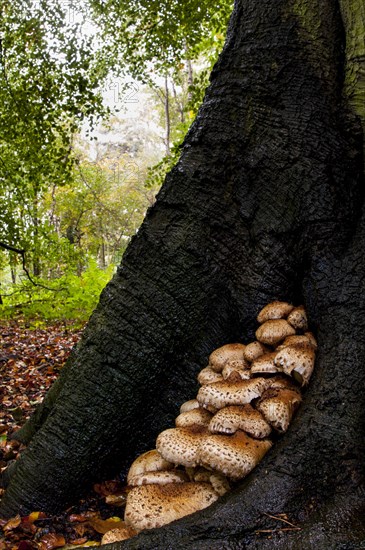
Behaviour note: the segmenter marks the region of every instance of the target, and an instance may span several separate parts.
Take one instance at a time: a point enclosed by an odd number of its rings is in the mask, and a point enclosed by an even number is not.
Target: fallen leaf
[[[3,527],[3,531],[6,532],[10,531],[17,528],[20,524],[21,522],[21,518],[19,514],[18,515],[10,519]]]
[[[51,550],[54,548],[60,547],[65,545],[66,543],[65,538],[61,535],[55,533],[51,533],[47,535],[46,535],[41,538],[39,542],[39,546],[40,550]]]
[[[122,518],[112,517],[114,518],[110,518],[107,520],[102,520],[97,518],[89,520],[88,524],[96,531],[99,533],[104,534],[111,529],[124,526],[124,522],[120,519]]]

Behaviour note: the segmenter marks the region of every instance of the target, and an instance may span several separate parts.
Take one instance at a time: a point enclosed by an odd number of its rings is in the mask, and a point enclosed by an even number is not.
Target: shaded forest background
[[[209,2],[99,1],[90,0],[76,5],[70,0],[15,0],[2,2],[0,17],[0,287],[2,319],[25,319],[37,328],[52,320],[71,320],[80,324],[86,320],[97,303],[100,292],[112,275],[129,241],[137,231],[148,207],[152,205],[166,173],[177,160],[180,144],[195,116],[207,85],[210,72],[223,45],[232,2],[224,0],[213,6]]]

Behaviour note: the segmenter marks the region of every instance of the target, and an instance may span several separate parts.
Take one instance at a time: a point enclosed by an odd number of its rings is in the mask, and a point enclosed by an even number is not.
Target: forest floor
[[[46,328],[33,330],[20,323],[0,324],[0,375],[1,379],[0,394],[0,472],[19,456],[23,447],[10,437],[32,413],[60,372],[73,346],[79,340],[82,330],[76,330],[64,324],[55,324]],[[0,550],[51,550],[55,548],[75,548],[79,546],[98,546],[103,534],[112,528],[117,527],[124,514],[126,491],[118,479],[95,485],[86,497],[61,515],[53,516],[37,509],[25,517],[17,516],[8,520],[0,520]],[[0,487],[0,498],[3,491]]]

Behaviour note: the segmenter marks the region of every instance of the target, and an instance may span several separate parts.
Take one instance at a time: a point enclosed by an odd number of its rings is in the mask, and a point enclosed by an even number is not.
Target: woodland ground
[[[11,440],[11,434],[19,428],[30,415],[58,375],[64,364],[72,347],[79,339],[82,331],[71,328],[64,324],[56,324],[43,329],[29,329],[23,322],[0,325],[1,342],[0,347],[0,374],[1,378],[0,397],[0,469],[4,468],[17,457],[22,448],[18,442]],[[87,546],[99,545],[103,533],[117,525],[118,519],[124,515],[123,507],[125,491],[118,479],[95,485],[87,497],[61,515],[49,516],[38,510],[26,517],[16,516],[9,521],[0,519],[0,550],[49,550],[67,545],[74,547],[78,545]]]

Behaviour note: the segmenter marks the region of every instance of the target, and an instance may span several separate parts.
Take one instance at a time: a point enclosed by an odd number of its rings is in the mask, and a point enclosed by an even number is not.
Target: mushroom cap
[[[235,359],[243,359],[243,354],[245,347],[242,343],[232,343],[231,344],[227,344],[218,348],[211,353],[209,357],[209,365],[213,370],[217,372],[221,372],[224,366],[228,360]]]
[[[264,344],[275,345],[282,341],[288,336],[295,334],[295,329],[284,319],[278,319],[276,320],[269,320],[262,324],[257,330],[255,334],[257,339]]]
[[[205,409],[200,407],[180,414],[175,420],[176,427],[189,427],[194,425],[203,426],[207,426],[212,418],[212,414]]]
[[[261,324],[269,320],[286,318],[288,314],[292,311],[294,306],[286,302],[278,301],[273,301],[265,306],[260,312],[257,317],[257,321]]]
[[[107,544],[120,541],[126,540],[138,534],[132,527],[126,525],[121,527],[117,527],[106,532],[103,536],[101,540],[101,545]]]
[[[294,391],[289,389],[268,389],[263,395],[257,404],[257,409],[262,413],[265,418],[274,428],[280,432],[285,432],[288,428],[292,418],[302,399],[298,391]]]
[[[276,349],[276,351],[279,351],[285,347],[290,346],[296,344],[307,344],[312,345],[315,349],[317,348],[317,344],[315,339],[313,335],[312,334],[307,332],[303,335],[296,335],[288,336]]]
[[[304,308],[305,307],[301,305],[293,309],[288,316],[287,321],[296,329],[298,329],[306,331],[308,329],[308,325],[306,312]]]
[[[199,426],[192,426],[188,428],[176,428],[168,429],[160,433],[158,437],[157,436],[156,446],[161,455],[171,463],[183,465],[189,467],[193,467],[199,465],[199,450],[201,441],[207,432],[206,428]]]
[[[229,405],[240,405],[251,402],[255,398],[260,397],[263,392],[267,387],[267,381],[263,378],[257,378],[253,379],[236,381],[236,382],[223,381],[203,386],[199,390],[197,397],[200,404],[205,408],[212,406],[219,409]]]
[[[219,373],[215,371],[210,367],[208,366],[201,370],[198,375],[198,380],[199,384],[203,385],[205,384],[209,384],[223,379],[222,375]]]
[[[171,470],[174,466],[173,464],[165,460],[158,451],[155,449],[146,452],[139,456],[132,464],[129,470],[127,478],[127,484],[130,485],[130,481],[133,477],[150,472],[163,471],[167,470]]]
[[[244,357],[248,362],[252,362],[262,355],[269,352],[269,350],[265,345],[260,342],[256,341],[249,343],[246,347],[244,351]]]
[[[192,399],[183,403],[180,408],[180,413],[188,412],[189,411],[194,409],[199,408],[200,404],[199,403],[196,399]]]
[[[148,472],[131,477],[130,477],[128,485],[133,486],[137,486],[151,484],[156,484],[179,483],[183,482],[188,481],[188,477],[186,473],[179,470],[173,469],[173,470],[153,472]]]
[[[128,495],[125,513],[125,521],[138,532],[145,529],[157,528],[207,507],[217,500],[218,496],[210,483],[198,482],[187,482],[185,483],[162,485],[147,485],[133,488]]]
[[[260,356],[251,364],[251,374],[260,374],[275,373],[282,372],[282,368],[275,364],[274,360],[276,356],[276,352],[271,352]]]
[[[238,431],[233,435],[207,435],[201,445],[201,449],[200,453],[201,459],[201,464],[220,472],[234,480],[239,480],[246,476],[257,464],[263,457],[270,448],[272,444],[268,439],[262,440],[253,439],[242,431]]]
[[[295,381],[291,378],[286,375],[282,374],[278,374],[267,379],[267,389],[289,389],[295,391],[297,391],[300,395],[300,391]]]
[[[303,385],[307,384],[313,371],[315,359],[315,351],[312,345],[308,343],[298,343],[286,347],[277,352],[275,359],[275,364],[281,367],[285,373],[294,376],[297,380],[297,381]]]
[[[250,370],[249,363],[244,360],[229,360],[225,365],[222,371],[222,376],[224,380],[235,381],[242,380],[246,380],[250,378]]]
[[[230,485],[228,479],[224,475],[219,472],[215,472],[202,467],[199,467],[192,470],[195,470],[191,474],[191,478],[195,481],[200,481],[210,483],[213,487],[213,488],[219,496],[223,496],[227,492],[230,490]]]
[[[246,432],[252,437],[261,439],[266,437],[271,433],[271,428],[264,418],[261,413],[248,404],[244,405],[238,406],[229,406],[222,409],[216,413],[210,422],[208,428],[211,433],[215,433],[232,434],[239,430]]]

